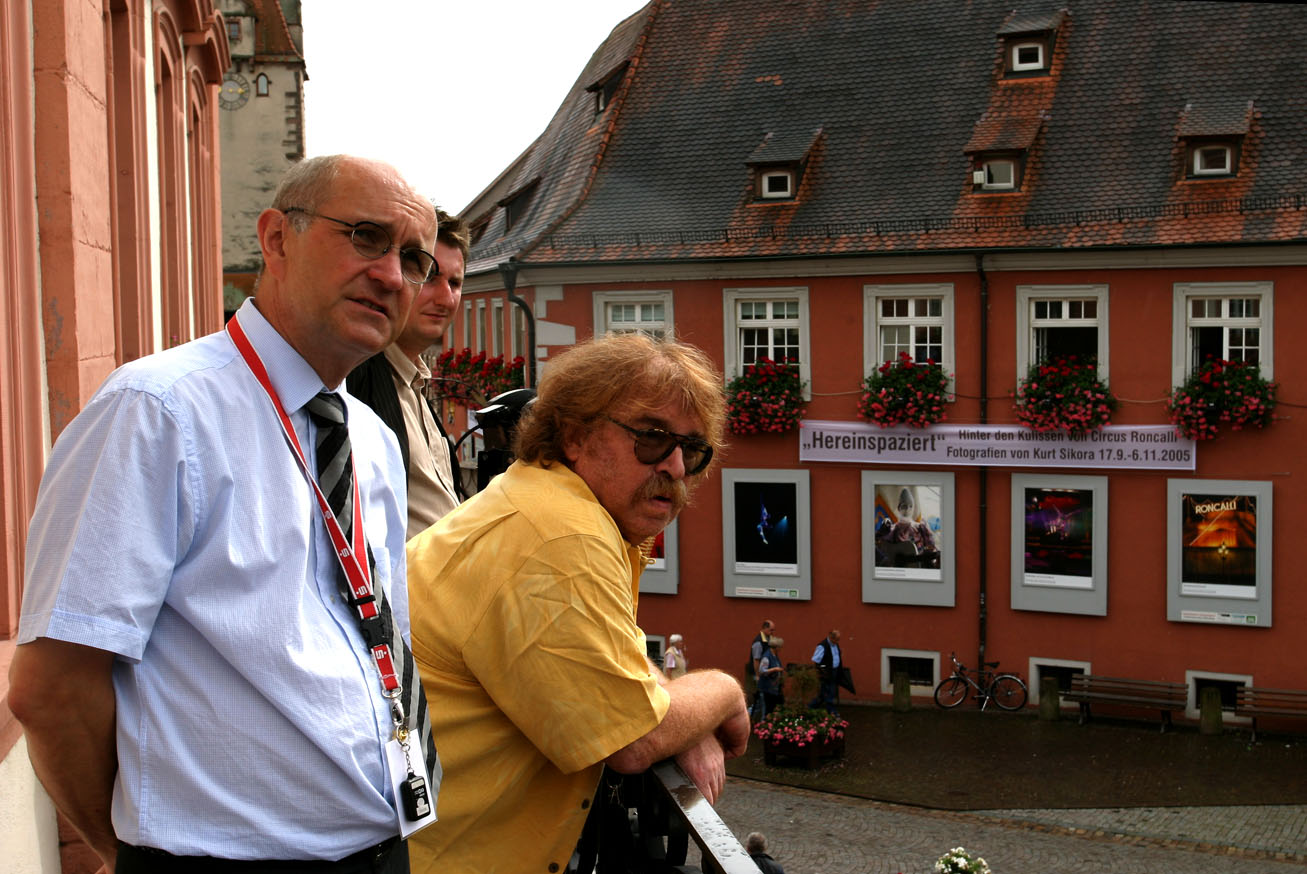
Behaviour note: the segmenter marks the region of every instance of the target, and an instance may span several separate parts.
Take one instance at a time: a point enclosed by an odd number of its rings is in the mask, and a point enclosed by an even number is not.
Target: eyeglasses
[[[352,245],[359,255],[370,260],[379,259],[393,248],[393,242],[388,232],[382,226],[370,221],[362,221],[353,223],[298,207],[290,207],[280,210],[284,213],[298,212],[312,217],[325,219],[350,229],[349,234]],[[434,256],[422,249],[414,247],[406,247],[398,250],[402,276],[410,283],[421,285],[430,280],[436,273]]]
[[[669,457],[676,448],[681,447],[686,476],[698,474],[708,466],[713,456],[713,447],[701,439],[679,434],[656,428],[637,429],[606,416],[607,420],[627,431],[634,439],[634,454],[638,461],[647,465],[654,465]]]

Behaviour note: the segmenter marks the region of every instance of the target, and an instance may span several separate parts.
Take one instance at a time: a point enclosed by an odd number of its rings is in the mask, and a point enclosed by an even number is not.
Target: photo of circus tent
[[[1182,594],[1245,598],[1256,598],[1257,497],[1253,495],[1186,494],[1181,495],[1182,554],[1181,558]]]
[[[1029,585],[1088,589],[1093,587],[1093,490],[1086,489],[1026,488],[1024,500],[1024,584]]]

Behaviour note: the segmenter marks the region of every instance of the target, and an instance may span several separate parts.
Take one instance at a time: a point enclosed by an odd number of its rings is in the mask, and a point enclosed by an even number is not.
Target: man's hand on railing
[[[694,783],[710,804],[714,804],[724,788],[725,782],[725,774],[724,763],[726,758],[722,746],[714,735],[707,735],[695,745],[675,756],[675,761]]]

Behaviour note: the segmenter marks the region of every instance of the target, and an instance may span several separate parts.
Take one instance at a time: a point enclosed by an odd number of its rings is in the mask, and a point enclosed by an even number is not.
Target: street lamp
[[[525,300],[515,294],[517,275],[520,266],[516,259],[510,257],[508,261],[498,264],[497,268],[505,285],[508,300],[521,309],[525,316],[527,327],[527,348],[525,357],[527,370],[526,387],[533,388],[536,384],[536,327],[533,313]]]

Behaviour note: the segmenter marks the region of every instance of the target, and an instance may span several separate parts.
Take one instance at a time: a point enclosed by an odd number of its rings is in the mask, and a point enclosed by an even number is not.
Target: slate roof
[[[1307,15],[1296,4],[1133,0],[878,0],[654,0],[602,43],[531,152],[496,186],[499,196],[541,179],[525,216],[507,231],[502,208],[484,196],[463,212],[466,219],[487,224],[473,249],[469,272],[483,272],[511,256],[528,263],[602,263],[918,252],[1288,242],[1307,238],[1307,93],[1303,87]],[[749,164],[774,146],[789,159],[806,147],[807,164],[796,199],[758,203]],[[1241,135],[1239,175],[1190,181],[1185,176],[1185,136]],[[1024,179],[1019,192],[977,193],[971,184],[972,150],[1027,149]],[[1057,27],[1049,75],[1004,77],[1003,35],[1036,31]],[[596,116],[594,95],[584,90],[625,60],[630,64],[609,108]]]

